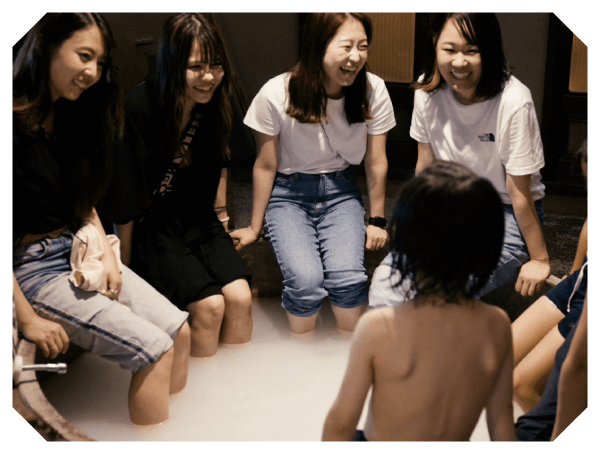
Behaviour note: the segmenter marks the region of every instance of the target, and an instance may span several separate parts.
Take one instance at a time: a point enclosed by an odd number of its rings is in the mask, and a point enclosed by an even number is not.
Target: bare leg
[[[316,322],[318,313],[315,314],[309,317],[300,317],[292,315],[288,312],[286,312],[290,326],[290,329],[293,334],[305,334],[316,330]]]
[[[190,353],[192,357],[207,357],[212,356],[216,353],[218,345],[219,333],[224,314],[225,303],[222,295],[214,295],[196,302],[189,304],[186,308],[190,314],[189,320],[191,331],[191,348]]]
[[[349,332],[353,332],[360,317],[363,313],[367,305],[366,302],[361,305],[354,308],[340,308],[332,305],[332,310],[336,319],[336,325],[339,330]]]
[[[553,366],[556,353],[558,349],[565,342],[557,327],[554,327],[531,351],[517,366],[514,370],[513,377],[513,398],[525,413],[529,412],[539,401],[543,392]]]
[[[538,299],[512,323],[511,327],[513,340],[514,356],[515,366],[532,351],[535,346],[564,318],[564,314],[553,304],[549,298],[543,296]]]
[[[182,325],[182,326],[174,339],[174,354],[171,373],[170,388],[170,395],[178,392],[185,388],[188,374],[188,361],[190,353],[191,339],[190,328],[187,322]]]
[[[142,425],[158,424],[167,420],[169,416],[169,392],[171,371],[173,360],[173,347],[170,350],[161,356],[157,362],[150,366],[133,374],[130,385],[128,402],[130,417],[131,421],[135,424]]]
[[[225,305],[224,316],[220,332],[220,341],[225,344],[239,344],[247,342],[251,340],[253,326],[252,303],[252,295],[248,282],[244,279],[238,279],[224,286],[222,289],[225,301]]]

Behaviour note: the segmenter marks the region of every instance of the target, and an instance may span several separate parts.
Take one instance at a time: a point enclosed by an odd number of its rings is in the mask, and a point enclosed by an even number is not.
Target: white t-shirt
[[[531,190],[534,201],[543,199],[545,187],[541,182],[540,170],[544,165],[544,156],[539,127],[531,94],[528,88],[512,75],[502,92],[490,100],[466,106],[459,103],[453,95],[451,87],[447,85],[442,89],[430,95],[421,90],[415,91],[415,100],[410,131],[410,136],[419,142],[431,144],[436,159],[459,162],[481,176],[490,180],[499,193],[504,203],[511,204],[506,187],[506,173],[514,176],[531,175]]]
[[[297,172],[310,174],[327,173],[345,169],[350,165],[360,164],[366,151],[367,134],[375,135],[384,134],[396,125],[392,104],[383,80],[377,76],[367,72],[368,82],[368,99],[372,118],[363,123],[348,124],[344,111],[344,98],[337,100],[327,99],[326,116],[327,120],[317,124],[300,123],[285,112],[288,106],[287,87],[290,73],[284,73],[268,81],[261,89],[252,102],[244,119],[245,124],[256,131],[269,135],[279,135],[278,155],[279,159],[278,171],[285,174],[291,174]]]

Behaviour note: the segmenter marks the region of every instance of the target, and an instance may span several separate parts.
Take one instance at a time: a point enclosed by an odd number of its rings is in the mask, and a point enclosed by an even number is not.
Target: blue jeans
[[[187,313],[179,310],[160,294],[127,267],[123,267],[122,275],[123,283],[118,303],[99,293],[84,291],[72,285],[68,278],[71,271],[70,258],[73,237],[70,232],[55,239],[48,238],[15,248],[13,252],[13,269],[18,282],[25,296],[38,315],[58,323],[64,328],[71,342],[89,351],[119,363],[122,368],[136,372],[154,363],[173,346],[173,339],[187,318]]]
[[[502,251],[498,264],[487,283],[479,292],[477,298],[482,296],[518,277],[521,266],[530,259],[524,239],[517,222],[512,205],[504,204],[504,220],[505,228]],[[411,288],[412,283],[406,279],[401,286],[394,286],[400,279],[399,271],[392,269],[393,255],[391,251],[376,269],[373,275],[369,292],[369,308],[401,305],[404,300],[414,298],[415,293]],[[536,210],[539,219],[542,224],[544,213],[541,199],[535,203]]]
[[[342,308],[355,308],[367,300],[367,275],[364,265],[365,227],[361,194],[356,184],[356,173],[351,168],[343,171],[316,175],[296,173],[289,175],[277,173],[273,190],[265,215],[265,235],[272,245],[284,278],[283,284],[282,305],[291,315],[302,317],[312,316],[320,310],[323,298],[329,296],[330,304]]]

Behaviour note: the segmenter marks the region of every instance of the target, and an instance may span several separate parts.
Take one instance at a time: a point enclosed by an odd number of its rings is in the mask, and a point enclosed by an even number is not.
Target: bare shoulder
[[[507,313],[501,308],[497,306],[487,304],[482,302],[478,302],[486,315],[488,321],[487,326],[491,333],[495,333],[499,337],[511,342],[511,320]]]
[[[355,330],[355,337],[361,337],[367,335],[372,338],[376,337],[385,332],[388,327],[392,324],[395,317],[395,312],[393,308],[382,308],[371,310],[363,314],[360,319]]]
[[[501,308],[497,306],[482,303],[488,310],[491,317],[499,323],[506,324],[510,325],[511,321],[506,311]]]

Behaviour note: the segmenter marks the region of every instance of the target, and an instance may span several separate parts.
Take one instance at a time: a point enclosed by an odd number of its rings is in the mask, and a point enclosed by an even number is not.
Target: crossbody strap
[[[181,141],[181,146],[176,153],[167,170],[165,175],[160,184],[153,192],[151,202],[145,213],[151,211],[152,206],[158,198],[163,196],[172,191],[172,180],[182,160],[190,145],[199,124],[202,114],[198,112],[191,121],[190,127]],[[142,216],[138,222],[144,222],[144,216]]]

